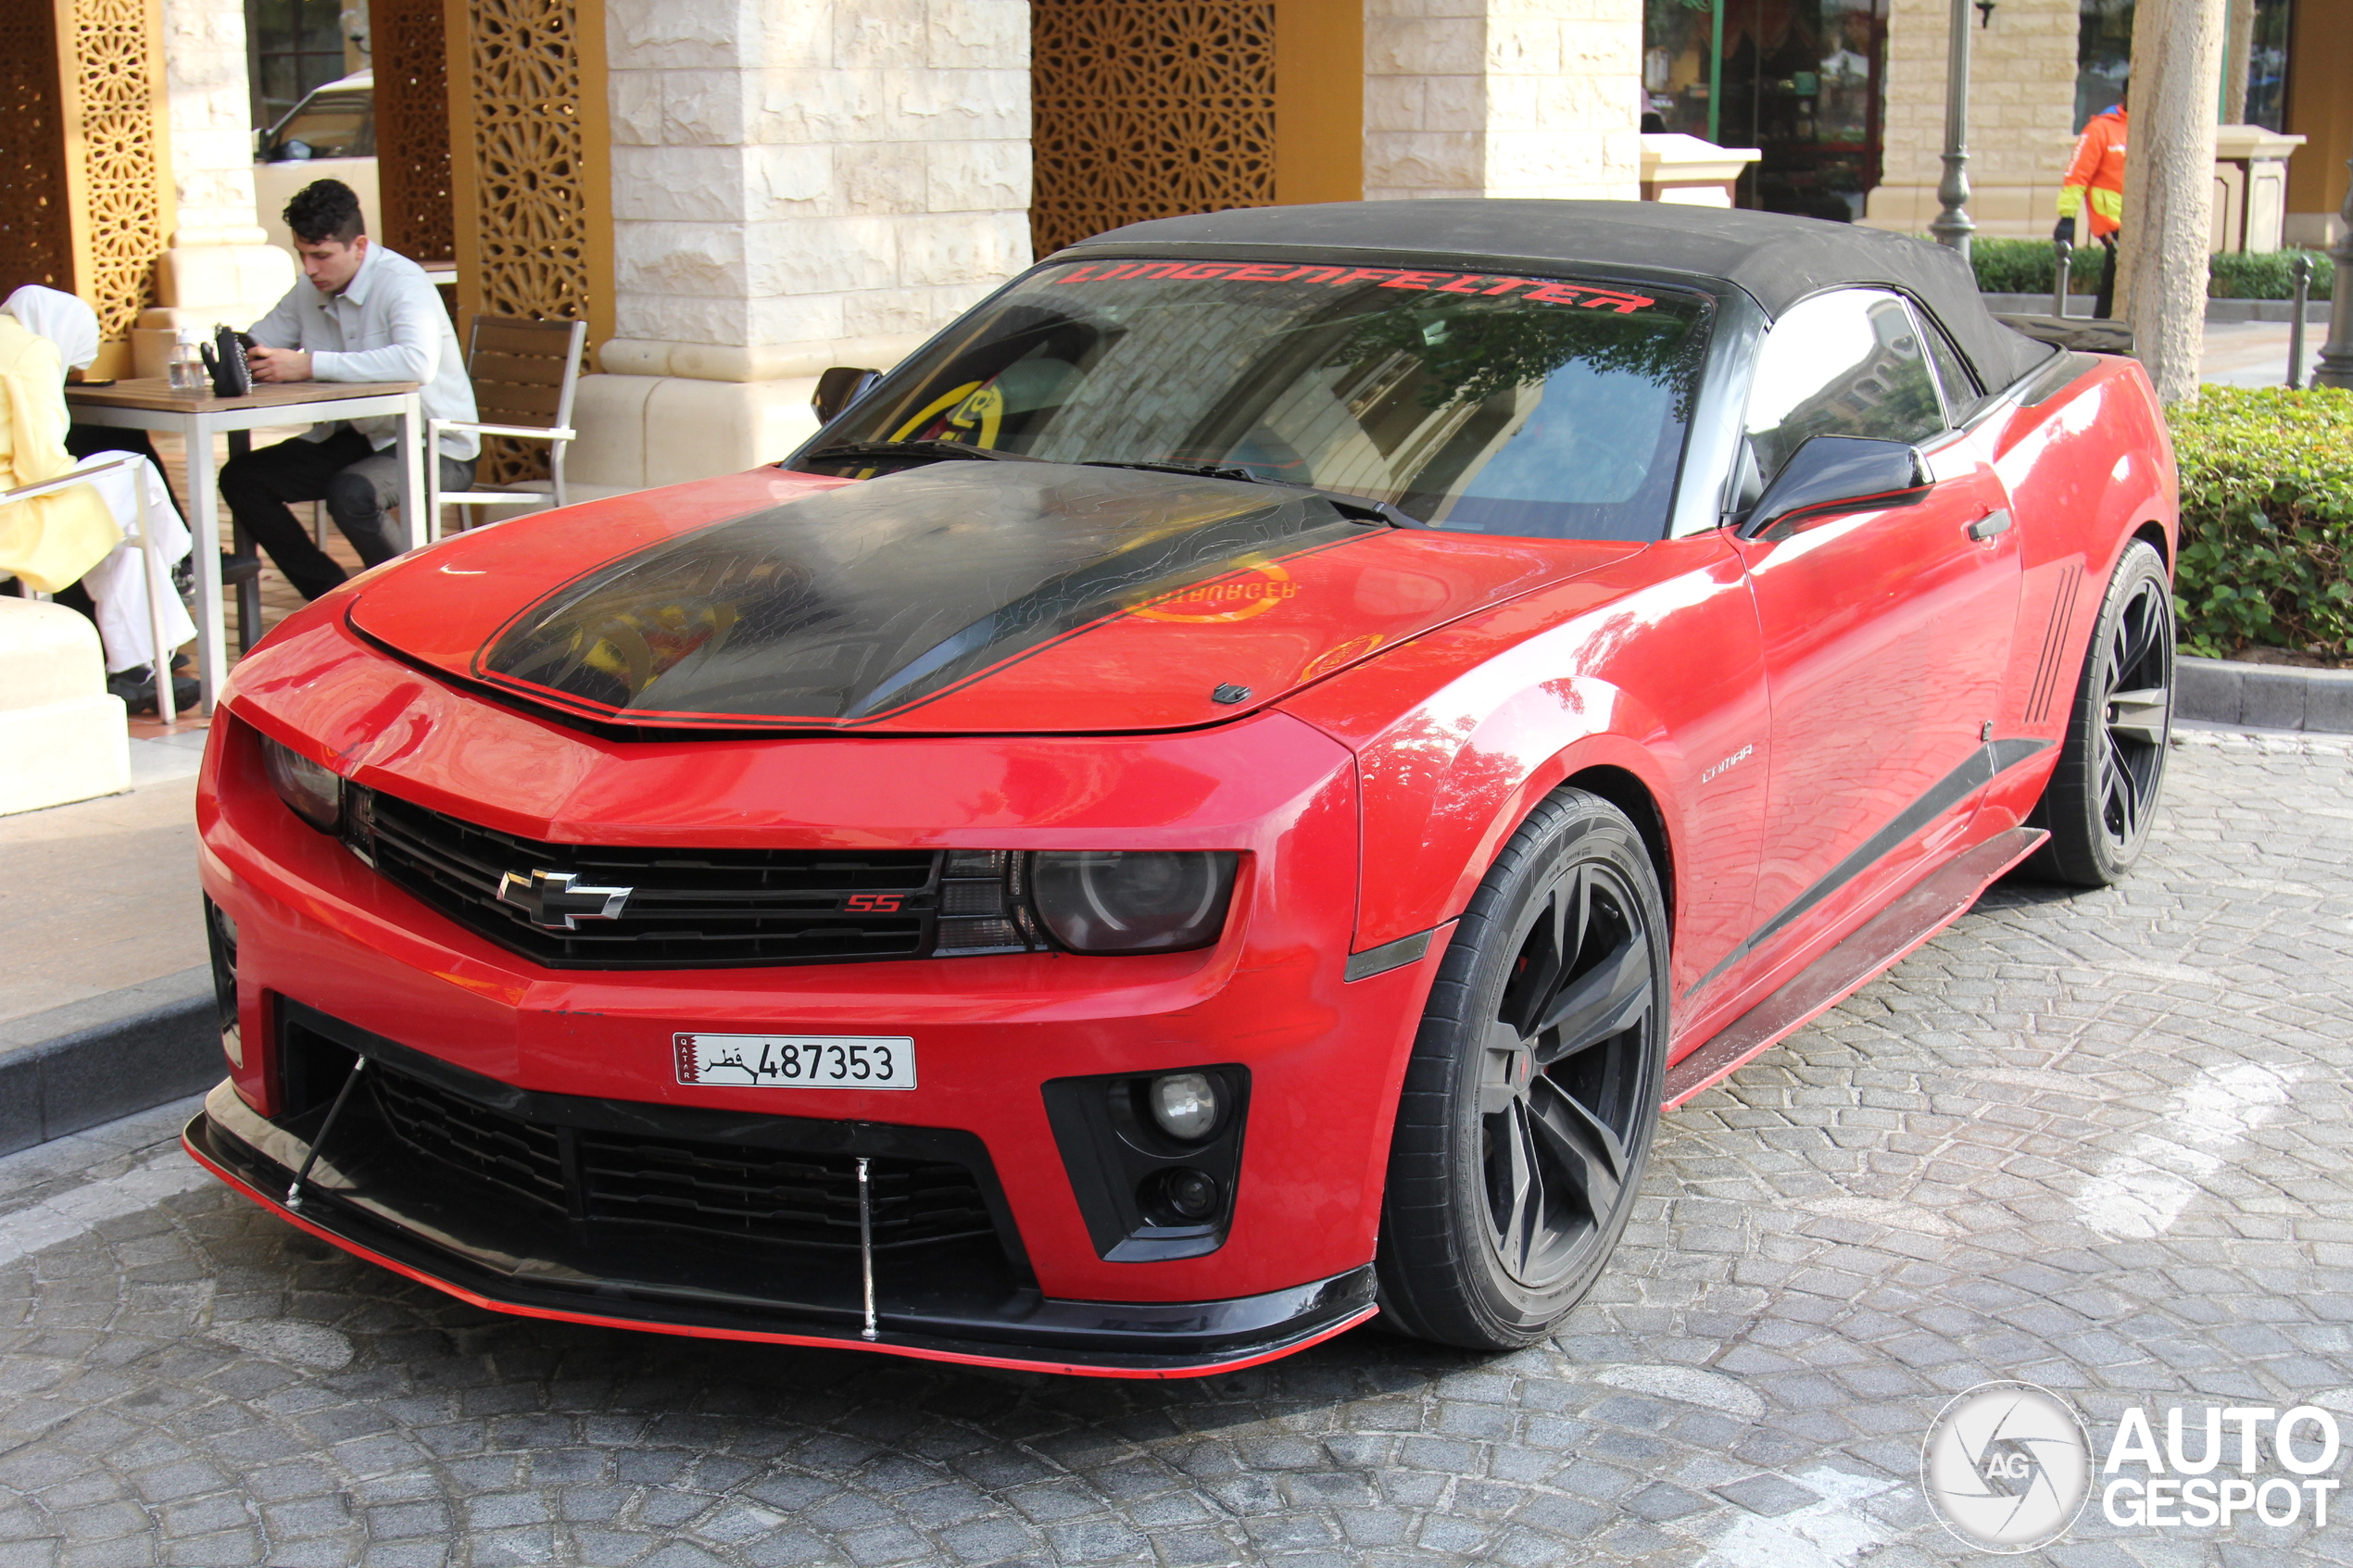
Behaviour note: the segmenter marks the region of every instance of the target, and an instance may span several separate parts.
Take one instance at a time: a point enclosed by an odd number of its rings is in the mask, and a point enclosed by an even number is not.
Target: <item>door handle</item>
[[[2011,514],[2006,509],[1997,509],[1968,525],[1967,532],[1969,537],[1974,542],[1985,542],[2009,531],[2012,525]]]

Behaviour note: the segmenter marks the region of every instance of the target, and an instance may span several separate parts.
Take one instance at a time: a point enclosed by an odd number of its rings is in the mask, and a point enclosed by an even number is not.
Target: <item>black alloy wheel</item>
[[[2128,873],[2144,849],[2161,792],[2171,716],[2175,637],[2171,585],[2156,548],[2137,540],[2126,549],[2110,581],[2089,646],[2059,760],[2032,821],[2053,835],[2032,864],[2044,874],[2061,883],[2088,887],[2110,885]]]
[[[1625,1227],[1646,1163],[1662,1093],[1668,1003],[1666,925],[1656,876],[1636,827],[1611,803],[1567,788],[1542,802],[1508,844],[1457,924],[1416,1040],[1393,1139],[1378,1260],[1382,1308],[1395,1327],[1420,1337],[1481,1350],[1513,1349],[1541,1337],[1589,1291]]]

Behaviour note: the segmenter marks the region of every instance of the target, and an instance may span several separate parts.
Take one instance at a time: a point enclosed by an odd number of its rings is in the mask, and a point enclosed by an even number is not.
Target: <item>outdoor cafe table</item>
[[[180,433],[186,441],[190,531],[194,536],[201,712],[209,716],[228,666],[221,617],[217,488],[209,469],[214,434],[227,433],[233,457],[250,450],[250,431],[260,428],[388,417],[401,420],[396,446],[403,458],[398,502],[410,549],[426,542],[425,483],[422,464],[423,420],[418,383],[371,383],[311,382],[258,384],[247,396],[223,398],[206,393],[174,392],[165,378],[145,378],[96,386],[69,383],[64,390],[75,423]],[[258,586],[240,585],[240,640],[256,634],[260,615]],[[241,555],[252,547],[239,531],[234,543]],[[166,679],[158,678],[158,690],[169,690]]]

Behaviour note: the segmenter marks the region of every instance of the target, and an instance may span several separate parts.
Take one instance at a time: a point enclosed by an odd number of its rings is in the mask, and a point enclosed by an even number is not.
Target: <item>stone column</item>
[[[1971,12],[1969,211],[1979,235],[2048,238],[2057,219],[2057,192],[2074,145],[2073,114],[2079,18],[2078,0],[1998,0],[1989,25]],[[1881,183],[1868,194],[1865,225],[1923,235],[1941,208],[1937,196],[1944,133],[1950,0],[1892,0],[1888,28]]]
[[[1640,176],[1639,119],[1642,11],[1638,0],[1365,0],[1365,196],[1371,199],[1447,195],[1636,199]]]
[[[247,327],[281,297],[296,276],[291,257],[268,244],[255,211],[245,10],[241,0],[162,0],[170,172],[176,194],[176,226],[169,247],[157,261],[156,305],[144,311],[132,335],[134,375],[160,375],[178,328],[187,327],[208,334],[219,323]]]
[[[736,470],[783,456],[814,427],[806,404],[818,371],[836,363],[886,368],[1029,261],[1028,8],[1022,0],[609,0],[606,16],[611,118],[616,333],[581,389],[571,474],[588,494]]]

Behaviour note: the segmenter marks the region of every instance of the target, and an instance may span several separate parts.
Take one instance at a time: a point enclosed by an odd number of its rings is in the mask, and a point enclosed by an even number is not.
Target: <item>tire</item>
[[[1592,1287],[1625,1227],[1651,1150],[1662,1095],[1669,999],[1666,917],[1655,871],[1635,826],[1614,806],[1581,790],[1565,789],[1545,799],[1510,840],[1460,918],[1436,980],[1407,1069],[1390,1154],[1377,1263],[1381,1308],[1394,1328],[1416,1337],[1478,1350],[1510,1350],[1543,1337]]]
[[[2050,838],[2030,863],[2030,870],[2047,880],[2082,887],[2109,886],[2128,874],[2143,851],[2160,797],[2170,731],[2174,667],[2174,621],[2171,584],[2158,552],[2144,540],[2129,546],[2111,577],[2086,654],[2058,762],[2029,823],[2049,830]]]

